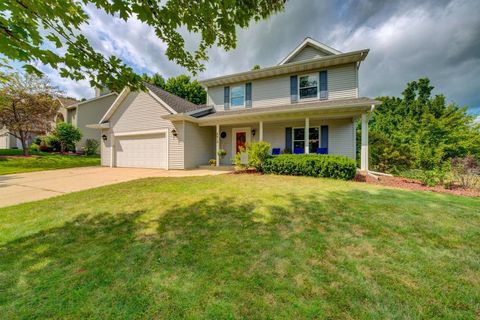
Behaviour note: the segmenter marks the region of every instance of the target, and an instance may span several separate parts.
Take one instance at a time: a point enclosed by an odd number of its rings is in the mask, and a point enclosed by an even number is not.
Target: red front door
[[[245,148],[246,140],[246,132],[236,132],[236,153],[238,153],[240,152],[240,148]]]

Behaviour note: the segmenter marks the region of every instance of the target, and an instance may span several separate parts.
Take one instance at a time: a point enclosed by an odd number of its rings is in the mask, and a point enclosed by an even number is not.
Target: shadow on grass
[[[380,190],[374,194],[362,191],[337,192],[301,197],[295,194],[276,194],[273,202],[226,197],[206,198],[189,205],[172,207],[154,217],[144,210],[132,212],[106,213],[96,216],[80,216],[65,225],[10,242],[0,248],[0,313],[7,318],[83,318],[87,317],[98,318],[267,318],[275,315],[280,318],[343,317],[396,317],[475,316],[475,301],[479,302],[478,286],[466,278],[478,275],[478,264],[467,258],[479,248],[470,241],[480,240],[474,230],[462,230],[469,240],[451,236],[452,230],[459,232],[457,225],[445,226],[424,219],[422,208],[434,208],[436,204],[428,202],[420,204],[417,211],[402,216],[400,209],[389,208],[387,204],[411,200],[412,193]]]

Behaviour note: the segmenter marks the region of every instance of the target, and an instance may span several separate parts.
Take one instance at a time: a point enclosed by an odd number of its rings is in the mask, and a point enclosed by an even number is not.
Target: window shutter
[[[252,83],[250,82],[245,84],[245,102],[246,108],[251,108],[252,106]]]
[[[291,150],[289,151],[292,152],[292,129],[291,127],[287,127],[286,129],[285,136],[285,149]]]
[[[297,95],[298,89],[298,77],[295,75],[290,77],[290,81],[291,97],[291,102],[294,103],[298,101],[298,93]]]
[[[320,99],[328,99],[328,79],[327,72],[326,70],[324,71],[320,71],[319,74],[319,82],[320,96],[319,94]]]
[[[321,148],[327,148],[328,150],[328,126],[324,125],[325,126],[321,126]]]
[[[230,108],[230,89],[227,85],[225,88],[224,86],[224,109],[227,110]]]

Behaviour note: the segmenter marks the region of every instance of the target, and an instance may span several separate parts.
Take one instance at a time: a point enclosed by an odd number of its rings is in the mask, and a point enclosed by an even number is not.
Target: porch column
[[[309,154],[309,117],[305,118],[305,129],[304,136],[305,154]]]
[[[216,166],[218,167],[220,164],[220,157],[218,153],[218,152],[220,148],[220,126],[218,123],[216,126],[216,152],[215,150],[216,156]]]
[[[260,121],[259,124],[259,141],[263,141],[263,121]]]
[[[363,113],[361,117],[361,170],[364,171],[368,171],[368,121],[368,117],[367,113]]]

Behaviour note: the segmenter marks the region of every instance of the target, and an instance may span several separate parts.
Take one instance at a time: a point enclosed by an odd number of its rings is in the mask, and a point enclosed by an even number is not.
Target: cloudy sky
[[[367,48],[371,50],[360,70],[360,92],[362,96],[399,95],[407,82],[422,77],[429,77],[436,88],[434,92],[445,94],[448,100],[463,105],[468,105],[472,113],[480,114],[480,0],[382,1],[366,0],[332,1],[290,0],[287,4],[284,12],[252,25],[247,29],[239,29],[237,48],[228,52],[218,48],[211,48],[205,71],[196,77],[200,79],[248,70],[254,65],[269,66],[276,64],[307,36],[311,37],[344,52]],[[90,7],[86,9],[91,18],[91,23],[82,30],[96,49],[107,55],[115,54],[139,72],[160,73],[166,77],[187,73],[184,69],[167,60],[164,54],[165,46],[148,27],[133,19],[126,23]],[[86,82],[73,83],[60,78],[54,71],[46,69],[47,74],[71,96],[89,98],[94,94]]]

